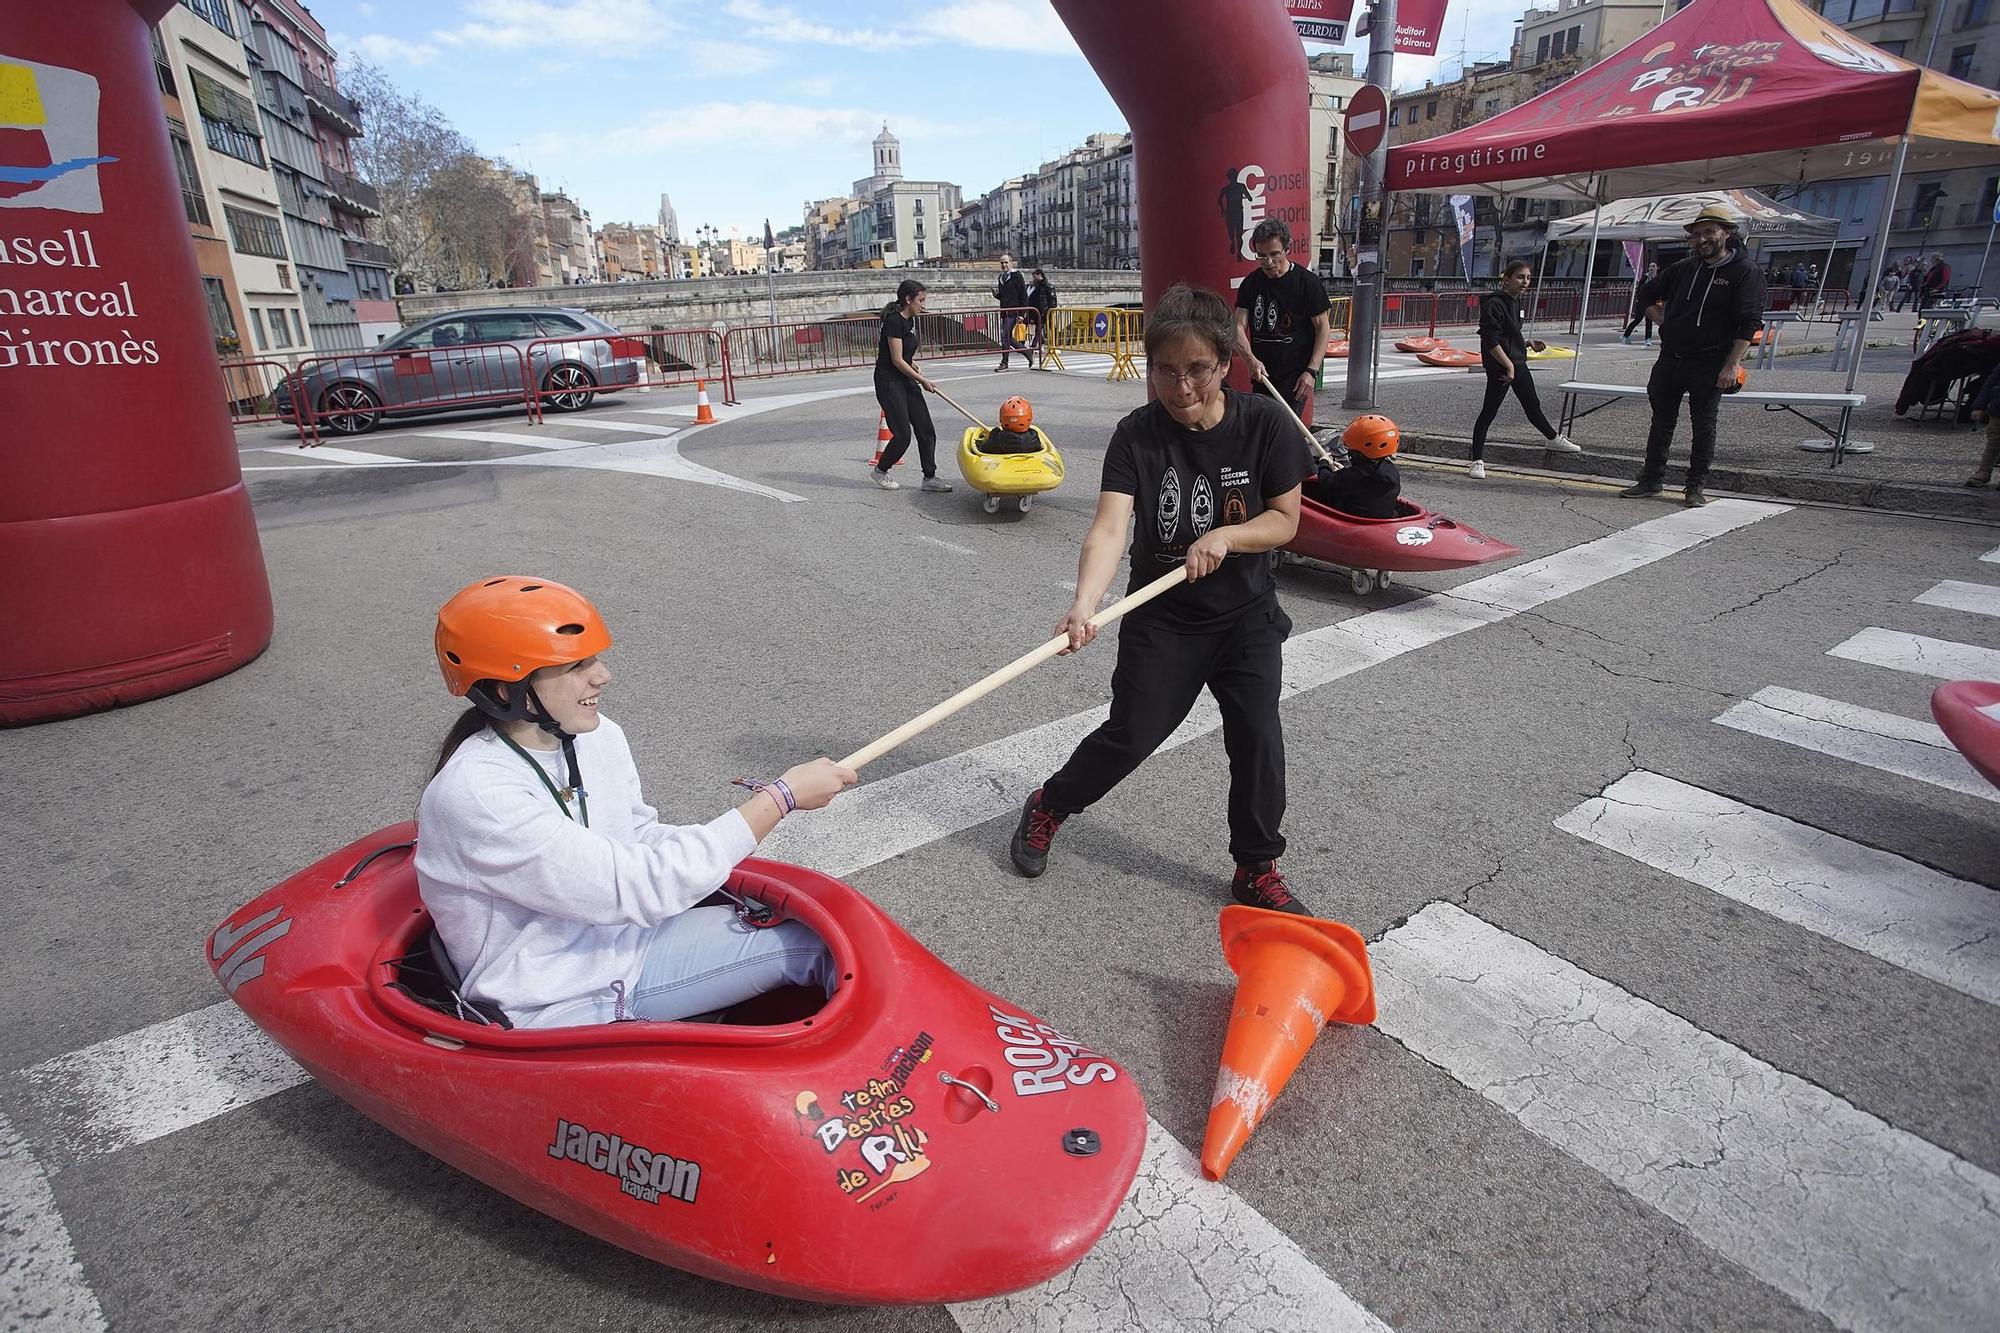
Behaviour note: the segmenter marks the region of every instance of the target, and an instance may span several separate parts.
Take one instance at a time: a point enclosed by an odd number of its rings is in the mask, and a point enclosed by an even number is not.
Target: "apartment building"
[[[292,255],[244,41],[249,22],[234,0],[184,0],[161,18],[159,52],[185,115],[179,118],[185,133],[173,140],[191,227],[201,228],[194,215],[204,212],[215,239],[227,236],[227,272],[234,291],[216,289],[222,282],[212,245],[205,247],[197,229],[197,251],[209,250],[203,282],[220,349],[234,336],[241,356],[295,359],[313,351],[294,259]],[[221,317],[226,309],[236,328],[228,330]]]
[[[233,271],[229,241],[221,226],[221,215],[207,193],[189,129],[191,97],[184,103],[181,94],[187,75],[177,71],[160,28],[151,32],[157,83],[160,89],[183,207],[193,241],[216,352],[224,360],[243,358],[248,319]]]
[[[1349,101],[1366,81],[1355,76],[1351,53],[1327,51],[1315,54],[1308,60],[1309,190],[1315,205],[1310,265],[1325,278],[1344,277],[1352,274],[1351,248],[1358,219],[1358,192],[1352,185],[1358,172],[1350,165],[1342,128],[1343,114]]]

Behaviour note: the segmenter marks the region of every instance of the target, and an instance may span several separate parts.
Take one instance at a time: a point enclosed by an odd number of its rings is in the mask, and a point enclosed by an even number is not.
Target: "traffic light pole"
[[[1385,208],[1384,174],[1386,166],[1387,134],[1361,164],[1361,209],[1349,335],[1350,349],[1347,365],[1347,385],[1342,407],[1347,410],[1373,410],[1383,274],[1380,251]],[[1369,0],[1370,46],[1366,80],[1388,93],[1392,92],[1394,43],[1398,0]]]

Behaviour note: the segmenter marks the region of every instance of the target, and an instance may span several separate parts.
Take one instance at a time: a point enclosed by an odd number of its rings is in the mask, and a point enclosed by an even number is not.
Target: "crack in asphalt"
[[[1830,559],[1819,562],[1817,566],[1803,574],[1758,594],[1748,601],[1721,611],[1710,617],[1706,623],[1713,624],[1725,616],[1753,608],[1768,598],[1778,595],[1844,564],[1847,558],[1861,548],[1848,547],[1840,550]]]

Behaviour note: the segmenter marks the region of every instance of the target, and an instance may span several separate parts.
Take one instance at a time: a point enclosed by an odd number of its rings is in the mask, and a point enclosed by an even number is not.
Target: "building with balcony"
[[[588,212],[565,192],[542,192],[540,200],[554,271],[554,282],[563,285],[600,283],[604,280]]]
[[[1344,108],[1366,80],[1355,77],[1351,53],[1330,51],[1315,54],[1308,60],[1309,189],[1313,204],[1314,226],[1308,257],[1299,259],[1328,279],[1352,274],[1353,231],[1358,218],[1358,191],[1353,187],[1357,174],[1350,163],[1342,130]]]
[[[169,140],[201,269],[205,301],[219,350],[226,358],[298,359],[313,350],[295,260],[289,246],[279,192],[243,38],[249,23],[235,0],[185,0],[164,15],[157,29],[156,69],[163,97],[168,97]]]

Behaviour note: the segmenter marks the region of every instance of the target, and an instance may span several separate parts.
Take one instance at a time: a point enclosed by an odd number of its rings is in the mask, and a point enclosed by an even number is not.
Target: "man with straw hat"
[[[1630,497],[1652,496],[1662,492],[1668,451],[1676,426],[1682,397],[1688,399],[1693,438],[1683,503],[1692,508],[1707,504],[1703,489],[1713,456],[1720,395],[1735,386],[1738,369],[1762,323],[1767,285],[1740,243],[1738,218],[1722,204],[1711,204],[1685,226],[1694,253],[1662,271],[1642,288],[1639,303],[1659,325],[1661,352],[1647,384],[1652,416],[1643,468],[1637,483],[1620,494]]]

